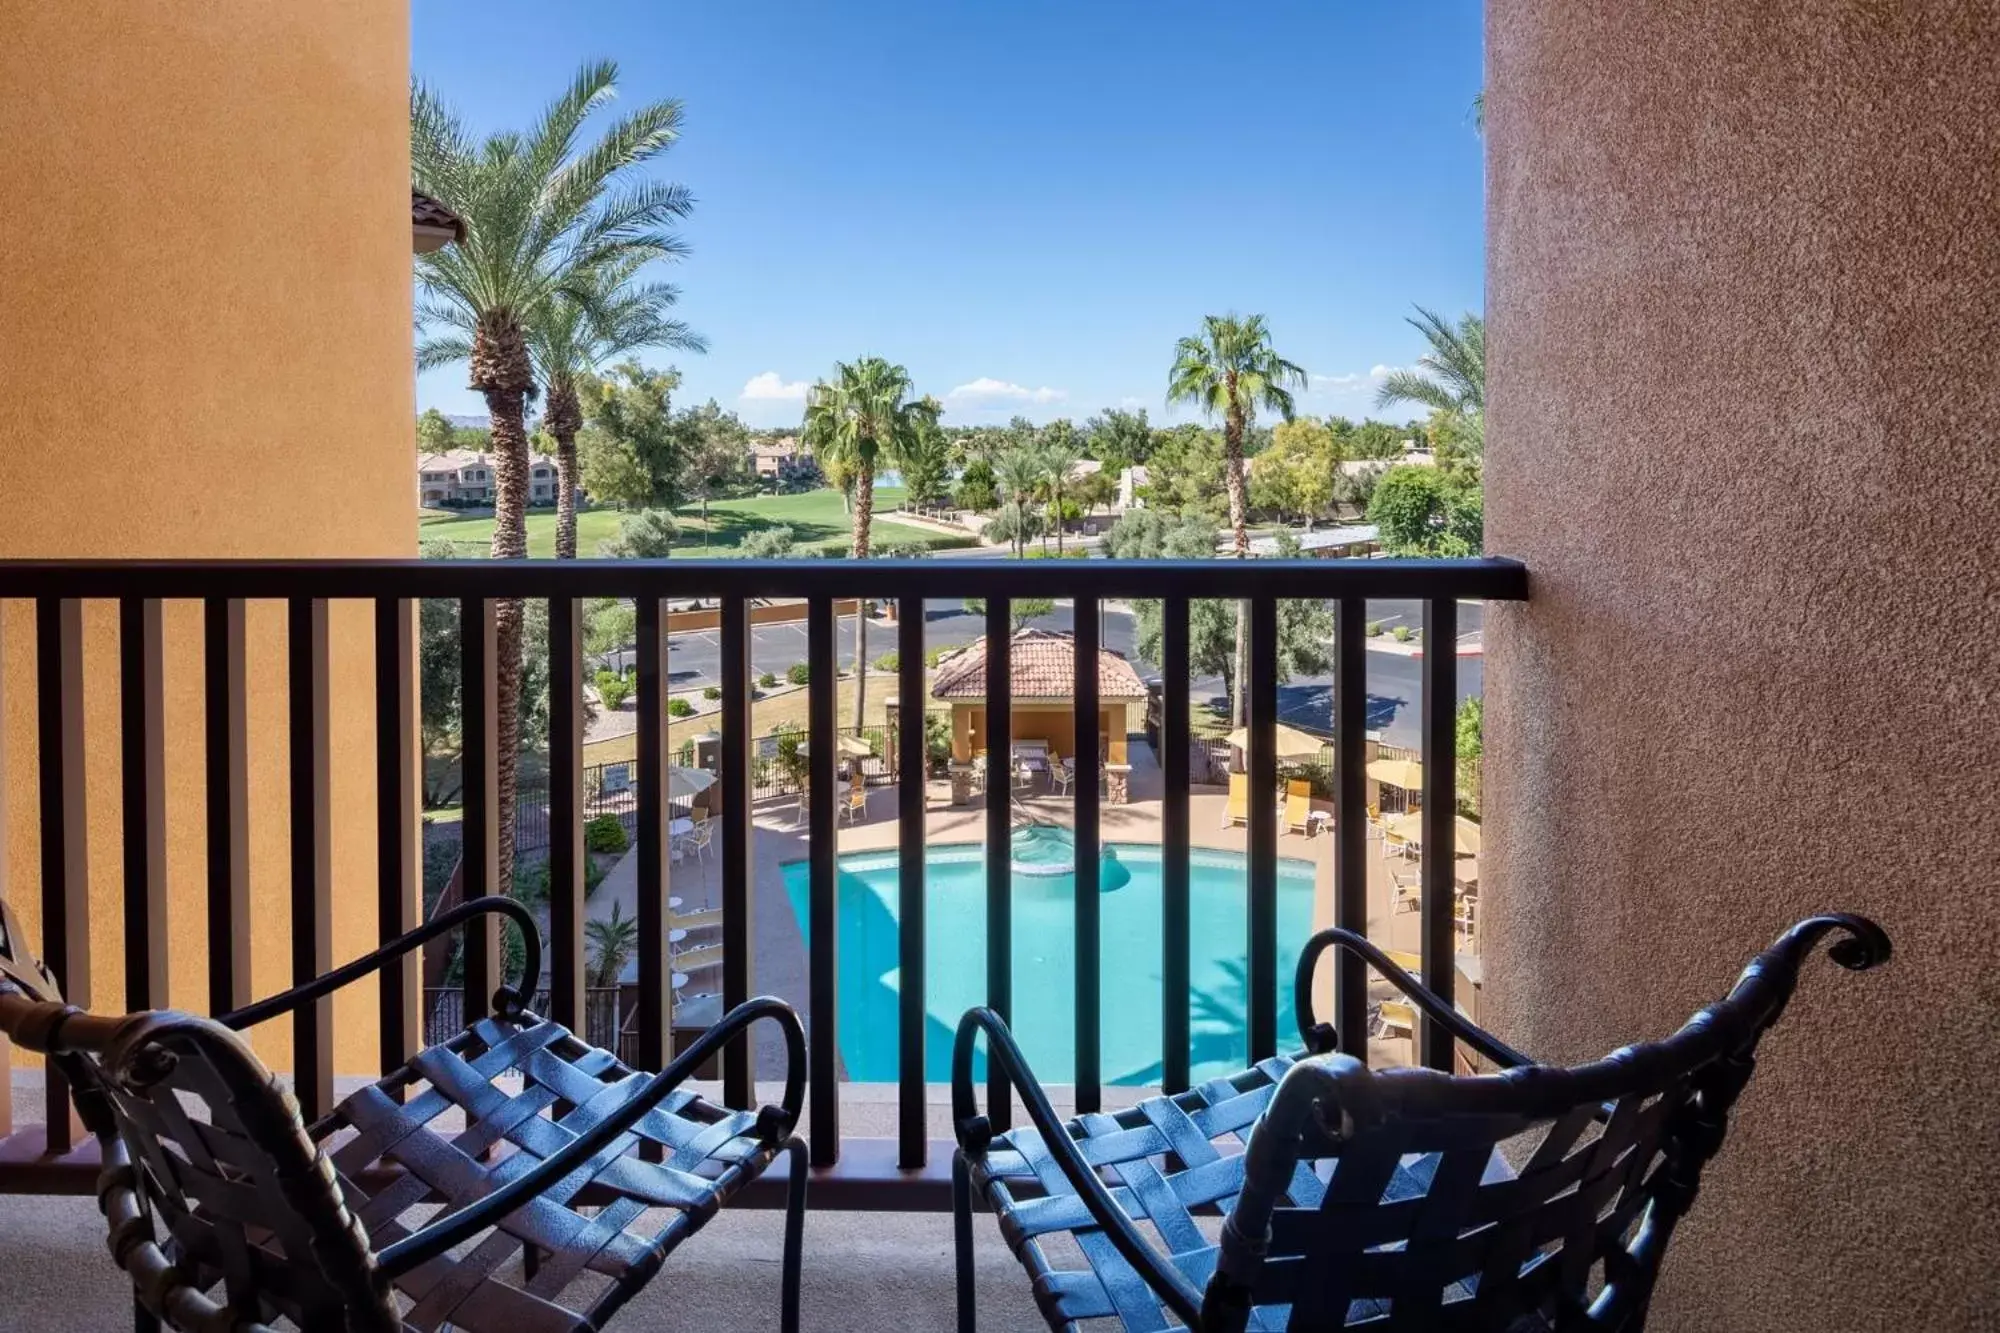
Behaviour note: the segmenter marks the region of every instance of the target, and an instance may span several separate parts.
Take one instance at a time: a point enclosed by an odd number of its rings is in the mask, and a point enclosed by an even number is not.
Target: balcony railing
[[[495,737],[496,605],[500,599],[547,599],[550,615],[548,1014],[575,1029],[586,1027],[582,607],[589,597],[633,598],[638,626],[635,791],[639,937],[635,1062],[661,1068],[671,1045],[665,599],[720,600],[720,864],[724,1008],[753,994],[752,809],[761,755],[752,733],[751,598],[806,598],[809,680],[808,885],[809,1141],[817,1167],[842,1162],[837,1042],[836,597],[898,600],[899,698],[926,697],[924,600],[986,600],[987,736],[1010,737],[1010,599],[1162,600],[1162,991],[1160,1084],[1182,1090],[1191,1080],[1189,603],[1194,599],[1242,599],[1248,606],[1247,1037],[1253,1061],[1279,1051],[1278,821],[1278,601],[1324,599],[1335,604],[1335,740],[1329,756],[1336,802],[1333,924],[1367,930],[1364,623],[1369,598],[1422,601],[1423,846],[1453,846],[1457,600],[1525,598],[1528,573],[1511,560],[1246,562],[616,561],[17,562],[0,565],[0,590],[35,602],[42,955],[67,988],[99,1009],[158,1007],[167,1001],[162,602],[186,599],[203,605],[207,1002],[214,1013],[246,1003],[250,978],[245,603],[267,599],[286,605],[291,976],[302,981],[330,969],[332,930],[328,602],[353,599],[373,606],[375,904],[382,941],[416,924],[419,822],[414,598],[460,602],[464,893],[499,893]],[[846,1204],[944,1203],[939,1149],[926,1132],[925,783],[898,783],[899,965],[897,1138],[828,1175],[865,1184]],[[118,605],[124,962],[123,991],[90,990],[82,605],[92,599]],[[1076,614],[1074,1105],[1086,1113],[1102,1105],[1098,616]],[[1004,1016],[1013,1008],[1011,804],[989,799],[985,812],[985,1001]],[[1452,858],[1422,858],[1422,980],[1448,1001],[1454,990]],[[73,1148],[63,1087],[50,1078],[45,1134],[0,1144],[0,1190],[50,1188],[49,1161]],[[332,1105],[333,1032],[325,1003],[300,1010],[294,1025],[295,1091],[309,1120]],[[424,1001],[413,961],[383,974],[377,1022],[385,1071],[415,1053]],[[1333,1019],[1344,1050],[1366,1059],[1367,975],[1344,955],[1335,964]],[[463,1013],[483,1015],[500,972],[497,933],[489,916],[466,939]],[[722,1061],[723,1100],[751,1104],[753,1053],[738,1045]],[[894,735],[896,772],[926,772],[924,728],[906,724]],[[1423,1064],[1451,1067],[1449,1034],[1424,1020],[1416,1048]],[[1009,1123],[1008,1089],[996,1079],[990,1093],[996,1125]]]

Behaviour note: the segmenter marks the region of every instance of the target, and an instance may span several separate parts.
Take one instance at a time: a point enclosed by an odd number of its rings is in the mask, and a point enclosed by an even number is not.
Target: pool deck
[[[752,992],[778,995],[809,1015],[807,950],[783,882],[783,865],[808,856],[807,827],[797,821],[796,798],[761,802],[755,810]],[[1393,910],[1392,863],[1404,874],[1415,873],[1415,862],[1385,860],[1379,834],[1371,828],[1368,846],[1368,935],[1385,949],[1419,952],[1419,913]],[[1104,842],[1160,842],[1163,777],[1143,745],[1134,744],[1133,800],[1124,806],[1101,806],[1101,829]],[[951,806],[948,781],[928,782],[926,836],[928,844],[979,842],[985,834],[984,798],[962,807]],[[898,839],[897,790],[893,785],[868,788],[868,817],[838,830],[837,844],[841,853],[894,848]],[[1190,793],[1191,840],[1195,846],[1238,852],[1247,851],[1247,831],[1243,826],[1224,827],[1225,791],[1197,786]],[[1311,837],[1281,831],[1278,855],[1312,862],[1316,870],[1314,925],[1332,923],[1334,838],[1325,830]],[[719,849],[712,846],[704,860],[685,859],[669,866],[670,892],[683,898],[683,912],[721,904]],[[591,917],[608,915],[615,901],[628,917],[636,914],[636,858],[629,856],[614,868],[587,907]],[[1022,795],[1022,804],[1036,817],[1068,827],[1073,821],[1073,799],[1044,792]],[[1371,1043],[1371,1052],[1381,1064],[1411,1063],[1410,1042],[1393,1039]],[[780,1051],[767,1040],[759,1047],[759,1076],[778,1076]],[[696,976],[689,991],[714,990],[718,976]],[[1477,1017],[1477,994],[1460,997],[1461,1006]],[[1281,973],[1288,976],[1294,960],[1280,959]],[[1315,801],[1315,808],[1331,810],[1331,802]]]

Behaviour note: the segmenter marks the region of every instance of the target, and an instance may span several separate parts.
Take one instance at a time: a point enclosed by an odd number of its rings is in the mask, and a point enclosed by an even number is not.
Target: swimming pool
[[[1156,1084],[1161,1073],[1161,853],[1157,845],[1119,843],[1102,847],[1102,1072],[1107,1083]],[[1059,1083],[1074,1080],[1074,874],[1062,852],[1067,830],[1038,829],[1021,833],[1013,881],[1014,1031],[1039,1079]],[[898,876],[895,850],[840,856],[837,874],[839,1045],[850,1080],[894,1082],[898,1074]],[[1246,1057],[1246,863],[1242,853],[1196,849],[1189,854],[1193,1072],[1202,1078],[1241,1069]],[[952,1038],[963,1011],[985,1000],[985,887],[983,846],[968,842],[927,848],[926,1081],[948,1081]],[[1277,864],[1280,1044],[1296,1039],[1290,960],[1310,935],[1315,869],[1311,862],[1282,858]],[[783,867],[785,887],[803,934],[808,929],[808,864],[800,860]]]

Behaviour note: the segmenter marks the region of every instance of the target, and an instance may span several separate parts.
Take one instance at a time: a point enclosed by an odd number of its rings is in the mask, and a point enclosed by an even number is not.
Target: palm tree
[[[1483,316],[1467,312],[1461,316],[1455,328],[1437,313],[1419,306],[1418,317],[1407,321],[1424,336],[1431,350],[1419,359],[1415,370],[1397,370],[1386,377],[1376,393],[1377,407],[1411,402],[1440,412],[1458,427],[1465,445],[1475,459],[1483,455],[1484,372],[1485,368]]]
[[[639,941],[637,920],[622,917],[620,904],[614,903],[609,918],[595,918],[586,922],[586,932],[591,956],[588,983],[592,987],[616,986]]]
[[[684,247],[668,226],[688,214],[693,200],[684,187],[659,180],[621,184],[633,168],[666,150],[678,139],[681,105],[671,99],[645,105],[612,124],[596,142],[581,148],[576,141],[586,119],[613,96],[617,67],[602,61],[585,66],[528,133],[499,132],[478,143],[432,89],[412,83],[412,184],[453,210],[467,225],[463,242],[416,258],[419,325],[440,334],[418,345],[420,369],[464,360],[488,407],[496,486],[493,557],[524,558],[529,459],[524,410],[535,383],[527,331],[558,294],[588,300],[588,276],[616,265],[678,255]],[[512,882],[522,673],[523,603],[512,598],[496,604],[499,883]]]
[[[1231,315],[1205,317],[1203,335],[1179,340],[1168,391],[1168,404],[1187,402],[1199,406],[1207,417],[1221,416],[1224,424],[1225,478],[1234,552],[1239,559],[1248,557],[1247,490],[1243,447],[1245,435],[1258,409],[1274,410],[1288,420],[1294,415],[1293,389],[1301,389],[1307,384],[1304,369],[1276,354],[1262,315],[1241,318]],[[1248,604],[1239,605],[1235,681],[1246,681]],[[1247,692],[1239,687],[1233,691],[1235,720],[1239,726],[1247,723]]]
[[[1305,387],[1305,371],[1274,352],[1263,316],[1207,316],[1203,336],[1182,338],[1178,343],[1167,396],[1168,404],[1187,403],[1198,406],[1206,417],[1223,419],[1229,516],[1236,555],[1247,555],[1247,493],[1243,449],[1247,430],[1258,410],[1272,410],[1289,420],[1295,411],[1292,390]]]
[[[1017,446],[1000,454],[992,463],[996,484],[1009,499],[1003,513],[1012,512],[1010,537],[1016,557],[1023,554],[1027,532],[1026,513],[1026,497],[1033,492],[1044,476],[1045,463],[1032,446]]]
[[[1052,490],[1057,550],[1059,554],[1063,551],[1063,496],[1073,471],[1087,456],[1083,440],[1066,419],[1054,422],[1043,432],[1038,451],[1041,464],[1047,473]]]
[[[801,440],[828,471],[845,473],[852,487],[853,559],[869,557],[875,472],[881,460],[897,458],[905,440],[923,418],[934,422],[939,409],[934,399],[906,401],[912,385],[906,368],[871,355],[850,363],[836,363],[831,376],[816,383],[808,394]],[[865,599],[856,600],[856,728],[864,726],[867,666]]]
[[[575,438],[583,422],[576,382],[611,359],[645,347],[664,346],[692,352],[706,351],[706,341],[668,313],[679,297],[676,289],[669,284],[637,282],[637,270],[646,262],[635,255],[580,278],[575,295],[561,293],[543,305],[527,329],[530,352],[544,387],[543,426],[554,439],[559,491],[555,558],[577,558],[576,494],[581,484]]]

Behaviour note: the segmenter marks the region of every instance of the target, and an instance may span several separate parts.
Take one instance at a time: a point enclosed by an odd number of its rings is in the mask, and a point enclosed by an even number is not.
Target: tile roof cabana
[[[1052,762],[1057,762],[1074,747],[1073,699],[1075,675],[1075,641],[1071,634],[1031,628],[1015,631],[1010,644],[1011,741],[1046,742]],[[973,759],[986,753],[986,641],[984,637],[940,660],[932,684],[932,697],[951,703],[953,802],[965,805],[972,791]],[[1102,648],[1098,654],[1100,714],[1099,731],[1104,756],[1108,801],[1122,805],[1129,795],[1128,707],[1146,701],[1147,689],[1127,658]]]

